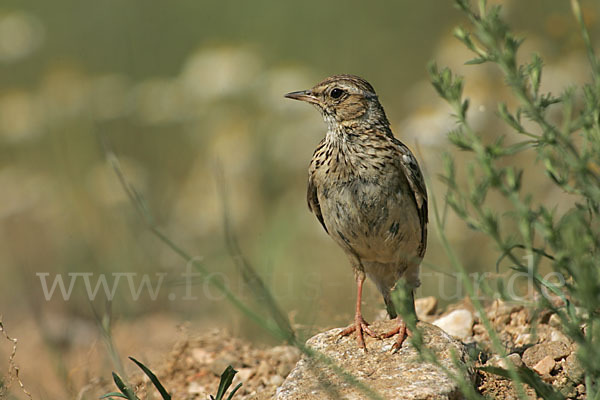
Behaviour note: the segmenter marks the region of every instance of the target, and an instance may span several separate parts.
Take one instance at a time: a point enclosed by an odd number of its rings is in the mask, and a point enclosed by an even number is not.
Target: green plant
[[[225,394],[232,383],[234,377],[237,372],[232,366],[228,366],[222,374],[216,397],[210,396],[211,400],[221,400],[224,398]],[[233,396],[242,385],[240,382],[230,393],[226,400],[232,400]]]
[[[464,80],[447,68],[440,69],[433,63],[429,68],[433,86],[453,109],[458,125],[447,136],[457,148],[466,152],[468,161],[464,172],[459,170],[452,156],[445,154],[445,169],[442,179],[447,188],[446,202],[469,227],[487,236],[497,246],[498,266],[508,263],[509,267],[531,277],[537,296],[539,309],[549,309],[559,316],[563,330],[578,346],[577,356],[586,372],[585,382],[588,398],[600,398],[600,361],[598,313],[600,309],[600,226],[598,222],[600,207],[600,64],[594,52],[578,0],[571,1],[574,16],[579,25],[591,69],[591,82],[579,88],[569,87],[558,95],[541,91],[543,64],[541,57],[534,54],[528,63],[518,64],[517,52],[523,40],[514,35],[501,17],[499,6],[487,7],[485,0],[480,0],[478,11],[474,11],[467,0],[457,0],[456,4],[467,16],[473,29],[456,28],[455,35],[476,56],[466,64],[492,63],[498,67],[513,95],[517,106],[511,111],[505,103],[499,102],[497,113],[507,133],[491,138],[477,131],[468,120],[469,99],[463,97]],[[523,155],[536,160],[535,167],[543,170],[549,184],[558,188],[571,204],[565,211],[559,211],[546,199],[535,199],[522,182],[527,171],[511,162],[516,155]],[[541,384],[539,377],[513,369],[509,371],[495,371],[516,381],[530,384],[542,398],[563,398],[553,388]],[[466,272],[450,247],[444,233],[446,219],[433,206],[441,241],[462,277],[466,278]],[[505,353],[484,313],[480,313],[499,354]],[[490,196],[501,197],[509,206],[505,212],[500,212],[491,205]],[[560,285],[543,277],[542,267],[563,279]],[[473,295],[468,279],[463,279],[475,306],[481,311],[481,304]],[[459,176],[466,176],[466,182],[460,181]]]
[[[211,400],[232,400],[233,396],[242,385],[240,382],[230,393],[229,396],[225,399],[225,394],[231,385],[234,377],[238,373],[232,366],[228,366],[222,374],[221,377],[216,397],[210,396]],[[130,386],[126,384],[123,380],[117,373],[113,372],[112,374],[114,382],[120,392],[111,392],[99,397],[103,399],[116,397],[131,400],[140,400],[134,393]],[[151,381],[163,400],[171,400],[171,396],[154,373],[142,363],[132,357],[128,358],[137,365]]]
[[[129,385],[125,384],[123,380],[117,373],[113,372],[112,374],[115,384],[119,390],[119,392],[112,392],[99,397],[102,399],[115,397],[128,399],[129,400],[139,400],[139,399]],[[163,400],[172,400],[170,395],[156,376],[151,370],[142,363],[132,357],[128,358],[137,365],[148,377],[160,394]]]

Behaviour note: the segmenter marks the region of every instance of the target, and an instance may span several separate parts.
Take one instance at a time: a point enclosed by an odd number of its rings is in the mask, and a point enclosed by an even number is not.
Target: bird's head
[[[334,75],[322,81],[310,89],[288,93],[285,97],[307,102],[314,105],[322,114],[330,129],[335,130],[378,125],[387,127],[389,125],[383,109],[373,88],[366,80],[354,75]]]

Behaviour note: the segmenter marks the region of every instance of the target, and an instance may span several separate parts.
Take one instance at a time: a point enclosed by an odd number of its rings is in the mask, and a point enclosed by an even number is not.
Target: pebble
[[[415,300],[415,309],[417,316],[420,320],[425,319],[425,317],[429,316],[434,314],[437,308],[438,301],[436,297],[432,296],[421,298]]]
[[[432,323],[451,335],[461,339],[465,339],[472,335],[472,328],[474,321],[473,313],[465,309],[459,309],[453,311],[446,315],[439,318]]]
[[[514,311],[518,310],[518,306],[505,302],[499,299],[496,299],[491,306],[487,316],[491,319],[495,319],[500,316],[509,315]]]
[[[241,368],[236,375],[235,378],[238,378],[241,382],[245,382],[249,379],[254,375],[254,370],[251,368]]]
[[[550,340],[553,341],[568,343],[571,341],[561,332],[557,330],[552,330],[550,336]]]
[[[533,335],[528,333],[521,333],[516,337],[515,342],[516,345],[521,346],[528,344],[532,344],[534,342],[533,337]]]
[[[214,361],[214,354],[205,350],[201,348],[195,348],[191,350],[191,352],[192,356],[195,361],[200,364],[208,364]]]
[[[274,375],[269,379],[269,383],[276,386],[280,386],[284,381],[283,377],[282,377],[279,375]]]
[[[555,365],[556,364],[553,357],[549,355],[543,358],[533,366],[533,370],[542,376],[547,375],[551,372]]]
[[[552,314],[550,317],[548,322],[550,326],[552,326],[558,328],[562,326],[562,322],[560,318],[557,314]]]
[[[205,387],[196,382],[191,382],[188,386],[188,393],[194,395],[207,395],[208,393]]]
[[[522,366],[523,362],[520,357],[518,353],[513,353],[504,358],[500,357],[499,355],[495,355],[489,359],[486,363],[487,366],[493,366],[500,367],[504,369],[509,369],[509,363],[513,365],[513,366],[517,368]]]

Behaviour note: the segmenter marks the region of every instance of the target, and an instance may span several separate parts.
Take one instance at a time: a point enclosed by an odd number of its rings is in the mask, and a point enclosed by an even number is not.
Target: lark
[[[323,80],[311,89],[287,93],[285,97],[310,103],[320,111],[327,126],[327,133],[314,152],[309,168],[307,199],[309,208],[329,235],[347,254],[354,272],[357,285],[357,293],[354,323],[340,332],[343,337],[355,332],[358,346],[366,351],[364,334],[377,338],[397,336],[393,346],[394,351],[398,350],[408,334],[406,324],[397,313],[390,295],[400,279],[404,279],[411,296],[414,311],[414,289],[419,286],[419,267],[426,251],[428,214],[426,186],[419,166],[410,149],[393,135],[390,124],[373,88],[366,80],[354,75],[336,75]],[[396,329],[380,335],[373,331],[363,317],[361,310],[363,284],[366,277],[370,278],[381,292],[389,317],[398,321]]]

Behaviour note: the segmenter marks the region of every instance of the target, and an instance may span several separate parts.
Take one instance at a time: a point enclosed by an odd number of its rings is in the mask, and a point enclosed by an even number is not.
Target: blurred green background
[[[313,151],[326,130],[319,114],[309,106],[282,98],[285,92],[307,88],[330,74],[351,73],[363,76],[375,86],[397,136],[416,152],[434,191],[443,200],[437,176],[441,171],[441,153],[449,149],[444,134],[454,126],[451,115],[429,84],[425,66],[431,59],[465,73],[475,126],[495,137],[495,101],[509,98],[495,70],[462,65],[471,57],[451,35],[453,27],[465,22],[450,1],[395,2],[329,1],[177,1],[3,0],[0,10],[0,311],[11,335],[19,338],[22,376],[36,394],[59,395],[65,386],[52,384],[63,379],[74,390],[95,374],[74,372],[68,352],[83,354],[98,341],[92,309],[105,312],[103,289],[91,302],[81,279],[67,302],[57,293],[47,302],[38,273],[49,273],[48,284],[60,273],[68,286],[70,273],[93,273],[92,286],[103,273],[112,285],[114,272],[137,273],[136,286],[147,273],[155,286],[158,273],[167,273],[155,301],[144,291],[136,301],[125,279],[118,285],[111,309],[123,326],[151,326],[154,316],[161,322],[156,329],[171,332],[178,323],[191,320],[197,326],[225,327],[235,334],[262,341],[265,335],[198,278],[191,289],[197,300],[185,300],[184,263],[147,231],[105,158],[103,142],[115,151],[127,177],[143,196],[157,223],[173,240],[201,259],[208,270],[221,274],[227,285],[246,300],[247,294],[223,243],[223,200],[218,196],[216,171],[221,170],[229,195],[231,219],[243,250],[296,324],[306,327],[344,326],[351,318],[355,293],[352,272],[344,255],[307,210],[305,198],[306,170]],[[545,89],[559,92],[568,84],[586,81],[589,74],[580,38],[567,1],[560,0],[500,1],[514,28],[526,38],[523,54],[537,50],[548,65],[544,79]],[[465,295],[450,274],[432,227],[419,296],[434,295],[449,303]],[[495,271],[495,259],[485,241],[457,222],[448,233],[471,272]],[[600,9],[596,1],[582,2],[593,39],[598,37]],[[371,320],[383,304],[374,287],[366,288],[366,311]],[[46,354],[56,369],[37,376],[31,362]],[[557,194],[531,179],[532,192],[549,199]],[[8,357],[10,345],[0,342],[0,366]],[[107,375],[111,365],[103,358],[97,373]]]

